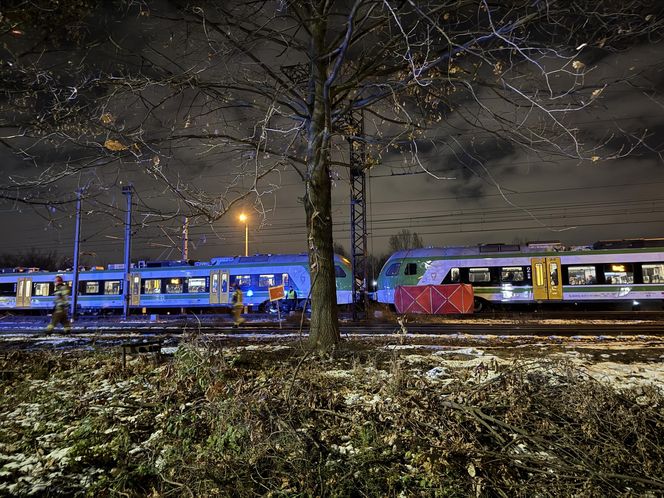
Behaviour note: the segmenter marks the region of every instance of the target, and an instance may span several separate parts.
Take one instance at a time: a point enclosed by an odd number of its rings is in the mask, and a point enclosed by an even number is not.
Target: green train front
[[[230,306],[231,287],[238,283],[243,291],[245,304],[257,308],[269,302],[269,288],[281,285],[295,289],[300,300],[306,299],[310,292],[310,281],[307,254],[279,255],[263,255],[213,258],[210,262],[190,264],[182,261],[142,262],[138,268],[132,268],[129,275],[130,287],[130,306],[134,309],[156,310],[202,309]],[[0,273],[0,309],[31,311],[50,310],[53,305],[53,278],[60,273],[71,286],[72,272],[59,273],[38,271],[29,273]],[[80,310],[117,310],[123,307],[122,282],[125,276],[121,265],[109,265],[108,269],[80,272],[78,303]],[[335,255],[335,268],[338,304],[349,304],[351,300],[352,272],[347,259]]]
[[[426,248],[395,253],[386,262],[377,280],[376,300],[393,305],[395,288],[400,285],[414,285],[466,283],[473,286],[478,309],[489,303],[579,302],[622,303],[638,306],[643,303],[661,305],[664,301],[664,239],[636,239],[624,241],[601,241],[589,246],[564,247],[559,242],[533,243],[521,245],[493,244],[468,247]]]

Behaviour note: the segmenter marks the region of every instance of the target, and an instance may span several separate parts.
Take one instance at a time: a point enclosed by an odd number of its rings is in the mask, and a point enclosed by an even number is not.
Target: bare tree
[[[621,157],[644,146],[645,133],[611,130],[590,144],[572,120],[600,100],[608,82],[593,80],[591,60],[599,54],[660,38],[664,21],[662,3],[655,1],[554,1],[510,0],[490,3],[485,0],[350,0],[182,2],[121,2],[96,14],[91,0],[71,13],[76,22],[54,47],[39,37],[52,14],[28,16],[38,3],[13,2],[1,19],[6,51],[1,76],[3,98],[0,142],[38,172],[11,176],[0,192],[3,198],[19,203],[53,203],[52,187],[74,176],[102,189],[128,176],[146,175],[166,187],[170,198],[143,199],[141,206],[144,223],[188,216],[190,220],[215,221],[249,197],[267,217],[269,196],[278,186],[281,171],[294,170],[302,181],[312,285],[311,346],[327,350],[340,340],[336,310],[331,201],[333,183],[347,166],[348,142],[368,149],[367,169],[379,165],[385,154],[402,153],[413,170],[422,169],[434,179],[445,179],[425,162],[419,149],[426,143],[451,156],[465,155],[484,171],[487,167],[471,153],[475,131],[529,150],[592,161]],[[195,162],[217,168],[225,175],[216,188],[186,171]],[[364,113],[365,127],[357,128],[349,116]]]
[[[348,254],[345,248],[342,243],[336,242],[333,245],[333,252],[338,255],[345,257],[348,257]]]
[[[392,252],[400,251],[423,247],[423,242],[420,236],[415,233],[411,233],[410,230],[404,229],[397,234],[390,236],[389,243],[389,247]]]

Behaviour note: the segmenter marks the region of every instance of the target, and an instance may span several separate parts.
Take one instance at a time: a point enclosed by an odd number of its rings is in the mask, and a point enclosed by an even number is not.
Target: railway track
[[[369,333],[400,327],[399,323],[405,323],[410,332],[424,332],[438,330],[442,333],[456,332],[462,329],[475,331],[502,330],[516,329],[522,331],[533,331],[539,329],[560,330],[601,328],[615,330],[638,327],[655,331],[664,328],[664,312],[654,311],[635,311],[530,312],[492,312],[471,315],[413,315],[403,316],[379,314],[379,318],[354,322],[342,313],[340,319],[342,330],[365,330]],[[131,330],[142,331],[160,331],[167,333],[188,332],[193,330],[208,331],[231,329],[233,324],[229,315],[180,315],[158,316],[152,320],[142,315],[123,320],[119,317],[80,317],[73,326],[76,333],[100,333]],[[300,319],[294,316],[283,318],[280,325],[275,315],[251,313],[246,315],[247,321],[241,328],[258,331],[271,330],[299,330]],[[32,316],[32,317],[5,315],[0,318],[0,334],[28,332],[36,333],[43,331],[48,321],[47,317]]]
[[[641,334],[664,335],[664,322],[615,322],[598,324],[593,322],[561,323],[548,323],[526,322],[516,323],[498,322],[493,320],[484,322],[410,323],[401,325],[392,323],[341,325],[341,334],[378,335],[400,333],[442,335],[456,334],[527,335],[563,335],[568,336],[577,334],[592,335],[636,335]],[[162,335],[177,335],[203,333],[208,334],[222,333],[227,334],[255,334],[262,335],[308,333],[308,326],[301,327],[290,324],[282,324],[250,322],[237,329],[230,324],[169,325],[142,325],[130,324],[75,327],[71,334],[64,334],[62,329],[54,331],[53,337],[58,336],[70,335],[74,337],[88,335],[129,335],[133,334]],[[0,327],[0,338],[19,335],[49,337],[43,331],[43,327],[23,326]]]
[[[589,340],[597,342],[623,340],[645,340],[664,345],[664,321],[609,322],[601,324],[591,322],[569,323],[510,323],[489,320],[480,322],[416,323],[406,323],[402,325],[390,323],[341,324],[341,337],[350,340],[430,344],[452,340],[509,342],[514,343],[539,341],[557,343],[563,340]],[[293,341],[301,337],[305,339],[309,331],[292,324],[283,324],[263,322],[250,323],[234,329],[231,324],[199,324],[195,327],[183,327],[173,324],[150,324],[144,327],[126,323],[119,326],[76,327],[73,334],[63,334],[61,330],[47,336],[40,329],[0,327],[0,346],[4,351],[19,350],[70,350],[113,347],[125,344],[157,343],[167,346],[175,346],[183,339],[198,338],[207,341],[228,344],[240,344]]]

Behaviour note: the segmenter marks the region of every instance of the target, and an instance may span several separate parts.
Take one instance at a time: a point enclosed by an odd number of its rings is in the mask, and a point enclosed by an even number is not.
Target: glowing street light
[[[248,256],[248,225],[247,220],[248,222],[248,218],[244,213],[240,213],[239,220],[245,224],[245,256]]]

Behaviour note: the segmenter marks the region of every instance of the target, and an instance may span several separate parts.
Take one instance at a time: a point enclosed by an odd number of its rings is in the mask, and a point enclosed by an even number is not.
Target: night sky
[[[658,151],[664,147],[664,45],[643,43],[620,52],[588,50],[579,54],[589,70],[584,81],[598,86],[620,81],[603,90],[593,105],[575,114],[572,120],[585,144],[604,143],[595,160],[580,160],[528,151],[472,128],[454,113],[425,140],[417,141],[418,161],[408,152],[385,152],[367,175],[369,253],[379,256],[387,252],[389,237],[403,229],[418,233],[427,246],[556,240],[569,244],[584,244],[603,239],[664,237],[664,163]],[[249,249],[251,253],[306,252],[305,216],[300,199],[303,186],[296,175],[285,166],[264,183],[258,206],[251,198],[235,206],[226,217],[209,224],[200,220],[190,227],[189,258],[201,260],[244,252],[244,227],[237,218],[242,210],[249,215]],[[179,259],[181,216],[153,225],[145,214],[145,206],[161,206],[171,200],[164,187],[138,174],[136,165],[110,164],[100,176],[106,175],[107,190],[84,202],[81,248],[88,263],[103,264],[122,261],[124,200],[120,188],[131,180],[142,205],[135,214],[135,221],[149,224],[136,230],[132,258]],[[72,253],[74,204],[33,207],[5,202],[0,207],[0,227],[5,235],[0,252],[56,249],[62,256]],[[163,166],[211,192],[222,192],[229,183],[229,174],[218,159],[202,158],[196,151],[183,148],[172,153]],[[336,242],[349,249],[349,187],[347,170],[337,169],[333,205]],[[31,167],[0,146],[0,166],[3,178],[29,171]],[[75,190],[80,178],[66,181],[57,188],[60,195]],[[479,94],[485,103],[493,104],[497,112],[510,113],[493,96]],[[43,161],[61,162],[68,152],[60,150],[57,157],[45,152]],[[465,115],[482,115],[475,104],[467,101]],[[143,37],[125,38],[140,51]],[[338,158],[348,160],[343,142],[339,147]],[[161,41],[173,35],[166,32],[154,36]],[[634,151],[625,157],[618,157],[632,144]],[[23,43],[21,39],[9,39],[4,35],[5,43]],[[113,208],[104,214],[99,203]],[[10,60],[5,50],[3,64]]]

